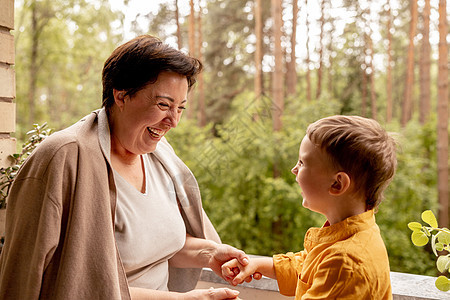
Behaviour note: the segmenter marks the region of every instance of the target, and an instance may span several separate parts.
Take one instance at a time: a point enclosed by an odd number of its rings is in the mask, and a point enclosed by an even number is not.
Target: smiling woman
[[[160,73],[157,81],[149,84],[139,91],[131,96],[126,94],[126,91],[119,91],[114,88],[114,103],[108,115],[111,132],[112,153],[126,159],[128,155],[134,156],[154,151],[158,143],[165,134],[172,128],[176,127],[179,122],[187,101],[188,83],[185,76],[172,72],[164,72]]]
[[[227,288],[203,290],[194,290],[201,268],[207,267],[221,275],[220,267],[225,262],[236,257],[244,266],[248,259],[244,252],[222,243],[202,207],[199,189],[193,174],[174,152],[164,135],[178,124],[187,101],[189,91],[202,67],[200,61],[168,46],[155,37],[144,34],[118,47],[105,62],[103,73],[103,108],[93,112],[72,126],[48,137],[25,162],[17,175],[9,195],[5,240],[0,263],[0,299],[131,299],[178,299],[183,291],[183,299],[235,299],[239,293]]]

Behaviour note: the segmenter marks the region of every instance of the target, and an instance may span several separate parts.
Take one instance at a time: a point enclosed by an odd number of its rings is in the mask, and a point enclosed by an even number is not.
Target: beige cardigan
[[[117,249],[114,237],[114,220],[116,200],[116,193],[111,167],[108,159],[101,150],[98,133],[98,110],[92,113],[69,128],[53,134],[44,141],[23,165],[13,184],[8,201],[5,242],[0,259],[0,299],[130,299],[126,276]],[[187,232],[195,236],[220,241],[217,234],[202,209],[199,190],[195,178],[182,161],[177,157],[166,140],[160,142],[153,154],[161,161],[174,181],[177,196],[182,204],[182,214],[186,224]],[[169,290],[186,291],[194,288],[200,269],[170,269]]]

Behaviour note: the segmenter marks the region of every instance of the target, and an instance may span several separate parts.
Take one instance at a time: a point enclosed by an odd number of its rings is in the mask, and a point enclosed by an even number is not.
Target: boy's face
[[[304,207],[327,216],[335,205],[329,193],[330,189],[334,182],[334,175],[337,173],[333,169],[330,161],[326,153],[312,143],[306,135],[301,142],[299,153],[299,160],[295,167],[291,170],[294,175],[296,175],[296,180],[302,190],[303,204]]]

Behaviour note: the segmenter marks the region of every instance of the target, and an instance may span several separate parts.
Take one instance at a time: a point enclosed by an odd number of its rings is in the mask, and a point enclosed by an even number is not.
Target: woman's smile
[[[147,127],[147,129],[149,133],[152,138],[159,139],[163,137],[168,130],[162,130],[155,128]]]

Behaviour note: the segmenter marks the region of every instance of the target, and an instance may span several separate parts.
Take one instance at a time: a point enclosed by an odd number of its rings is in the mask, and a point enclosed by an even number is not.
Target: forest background
[[[302,249],[304,234],[309,227],[323,225],[323,217],[302,207],[299,187],[290,171],[298,159],[298,147],[308,124],[322,117],[335,114],[360,115],[375,118],[390,131],[396,132],[399,145],[398,170],[376,217],[387,247],[392,271],[436,275],[433,255],[429,248],[417,248],[411,244],[408,222],[418,220],[423,209],[431,209],[438,215],[441,226],[448,226],[448,36],[447,32],[448,6],[444,0],[344,0],[340,1],[274,0],[177,0],[160,1],[155,12],[140,10],[139,1],[119,1],[122,9],[118,10],[105,0],[15,0],[15,21],[17,129],[16,136],[20,144],[34,123],[48,122],[50,128],[58,130],[68,126],[101,105],[101,72],[104,62],[114,48],[134,36],[148,32],[204,61],[205,69],[189,99],[189,106],[179,126],[167,136],[176,151],[197,177],[206,210],[224,242],[243,249],[249,254],[268,255]],[[124,12],[131,8],[138,13],[130,20]]]

